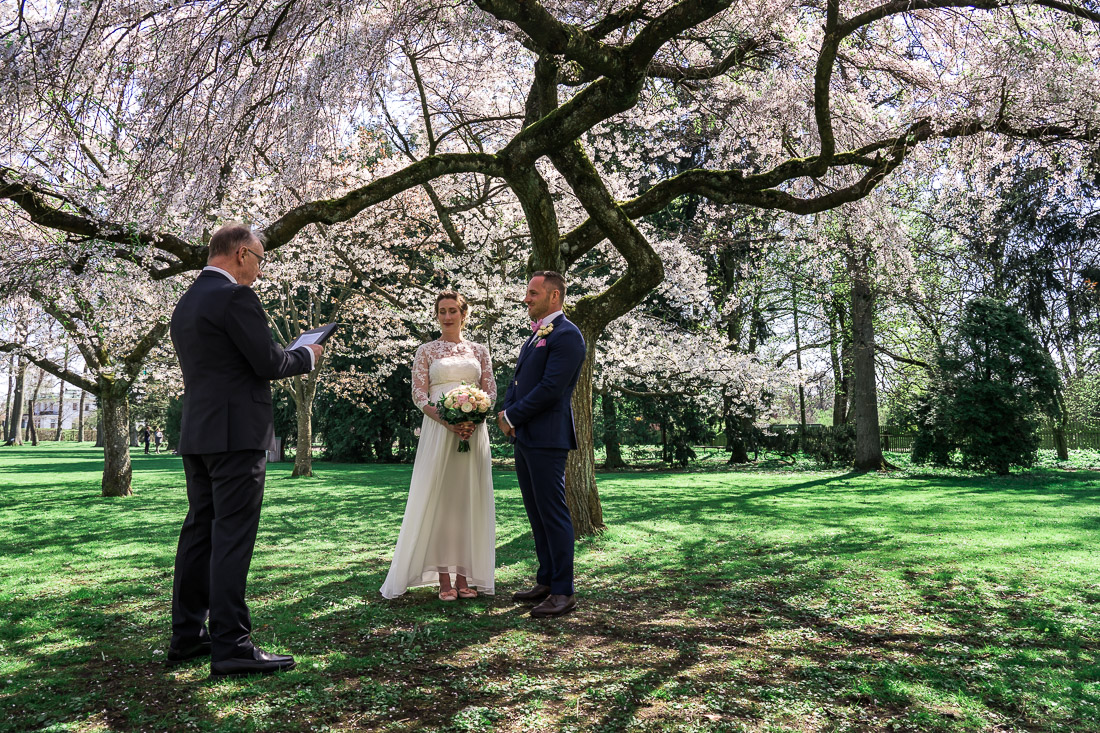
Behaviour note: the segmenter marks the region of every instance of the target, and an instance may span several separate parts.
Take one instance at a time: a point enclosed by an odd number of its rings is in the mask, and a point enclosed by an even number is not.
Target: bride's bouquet
[[[492,404],[487,393],[475,386],[463,383],[443,395],[437,402],[429,402],[437,411],[440,418],[447,423],[454,425],[469,421],[476,425],[486,420]],[[470,448],[468,440],[459,440],[458,452],[469,452]]]

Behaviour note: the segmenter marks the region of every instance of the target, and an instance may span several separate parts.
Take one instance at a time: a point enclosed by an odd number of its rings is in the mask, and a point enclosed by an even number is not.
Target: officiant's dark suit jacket
[[[270,380],[310,372],[313,363],[306,348],[285,351],[273,341],[264,310],[255,292],[217,272],[205,269],[178,302],[171,319],[171,336],[181,366],[185,388],[179,449],[186,477],[189,510],[181,530],[175,562],[171,647],[183,650],[210,640],[213,661],[252,657],[251,620],[245,599],[246,581],[257,533],[265,484],[266,451],[275,448]]]
[[[307,349],[284,350],[273,341],[263,308],[255,292],[249,287],[233,283],[220,273],[207,270],[202,272],[177,305],[171,320],[171,337],[181,365],[185,389],[179,454],[205,454],[244,450],[271,450],[275,448],[270,380],[308,373],[312,367]]]

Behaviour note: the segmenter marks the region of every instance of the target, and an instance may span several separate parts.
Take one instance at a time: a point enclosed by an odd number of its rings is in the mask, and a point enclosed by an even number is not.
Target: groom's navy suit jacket
[[[545,344],[540,347],[538,337],[532,337],[520,352],[513,377],[506,391],[503,408],[516,431],[516,441],[525,446],[535,448],[576,449],[577,443],[570,397],[578,380],[585,355],[585,343],[579,329],[562,314],[553,321],[553,329],[545,338]]]

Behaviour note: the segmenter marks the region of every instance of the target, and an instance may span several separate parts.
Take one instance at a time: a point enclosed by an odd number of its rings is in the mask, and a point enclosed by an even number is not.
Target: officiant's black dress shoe
[[[292,656],[267,653],[258,647],[253,647],[251,657],[242,657],[212,662],[210,677],[214,679],[228,677],[243,677],[255,675],[264,675],[292,669],[297,665]]]
[[[166,664],[170,666],[178,664],[193,659],[201,657],[208,657],[211,655],[212,645],[210,641],[201,641],[178,648],[170,647],[166,656]]]
[[[540,604],[531,610],[530,615],[537,618],[554,617],[561,616],[575,609],[576,604],[574,595],[567,595],[551,594]]]
[[[515,592],[512,597],[514,601],[523,602],[537,602],[546,599],[550,594],[550,589],[548,585],[537,584],[529,590]]]

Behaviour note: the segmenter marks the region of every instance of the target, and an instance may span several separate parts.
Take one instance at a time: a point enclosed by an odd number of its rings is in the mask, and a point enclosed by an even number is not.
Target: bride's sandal
[[[478,597],[478,591],[472,588],[467,587],[457,588],[458,597],[465,599],[470,599]]]
[[[441,601],[456,601],[459,596],[459,591],[453,588],[448,588],[450,589],[440,591],[438,596]]]

